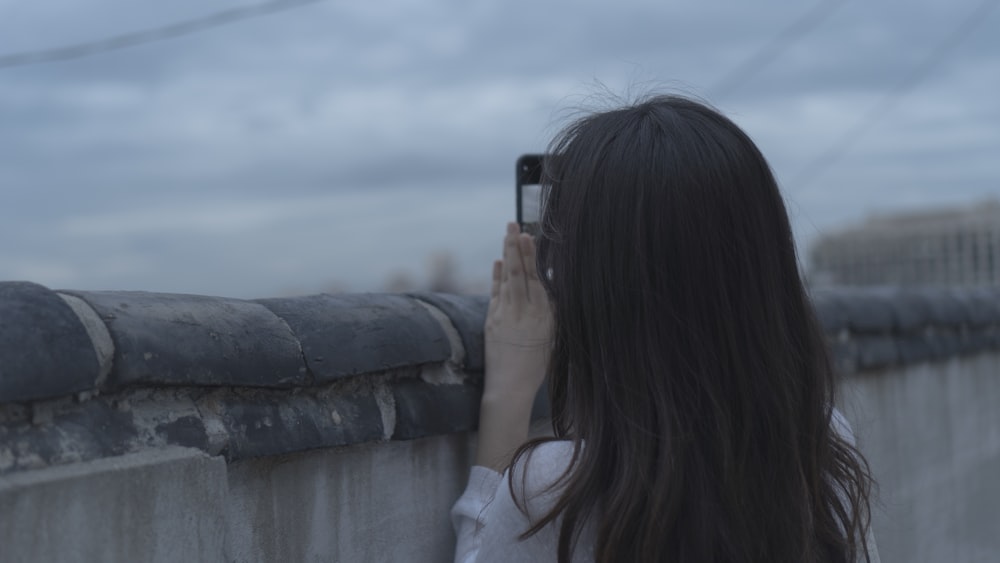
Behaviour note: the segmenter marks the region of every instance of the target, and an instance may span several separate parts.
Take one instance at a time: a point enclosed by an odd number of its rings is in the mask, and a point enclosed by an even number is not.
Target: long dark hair
[[[548,196],[538,240],[538,266],[554,309],[555,329],[549,388],[554,438],[573,441],[574,453],[553,507],[521,536],[528,537],[550,524],[559,526],[558,561],[567,562],[586,522],[593,525],[596,561],[757,562],[843,562],[866,558],[871,475],[863,456],[831,427],[834,377],[823,337],[802,283],[787,214],[772,171],[752,140],[731,121],[705,105],[681,97],[665,96],[579,119],[563,131],[550,145],[545,184]],[[520,448],[513,461],[528,461],[538,439]]]

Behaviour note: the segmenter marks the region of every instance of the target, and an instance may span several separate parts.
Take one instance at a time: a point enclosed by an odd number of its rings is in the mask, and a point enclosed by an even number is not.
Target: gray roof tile
[[[28,282],[0,282],[0,403],[24,401],[74,393],[92,389],[101,374],[96,351],[82,322],[67,303],[56,293],[40,285]]]
[[[206,296],[125,291],[71,291],[66,293],[79,297],[96,310],[107,326],[116,347],[108,387],[128,385],[174,385],[217,386],[224,385],[282,387],[305,385],[310,382],[296,338],[287,325],[262,305],[248,301]]]
[[[394,294],[364,294],[332,295],[323,294],[311,296],[279,299],[262,299],[257,301],[286,322],[300,342],[307,366],[318,382],[327,382],[351,376],[428,363],[445,361],[451,356],[451,347],[443,328],[424,307],[411,298]]]

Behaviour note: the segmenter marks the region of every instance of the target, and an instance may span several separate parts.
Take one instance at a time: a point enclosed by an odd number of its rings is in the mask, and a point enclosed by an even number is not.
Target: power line
[[[324,0],[273,0],[259,4],[223,10],[204,16],[145,30],[121,34],[102,39],[53,48],[0,55],[0,69],[76,59],[116,50],[124,49],[148,43],[170,39],[234,23],[243,20],[272,14],[319,2]]]
[[[730,94],[774,61],[790,46],[797,40],[816,29],[840,7],[845,4],[846,0],[824,0],[814,6],[773,37],[770,41],[762,45],[758,50],[739,66],[721,78],[709,91],[713,93],[713,98],[721,98]]]
[[[840,138],[793,177],[790,185],[800,188],[808,185],[823,172],[843,157],[851,147],[864,136],[880,118],[884,117],[892,108],[955,49],[979,26],[983,23],[1000,2],[996,0],[984,0],[930,52],[928,56],[906,74],[902,78],[878,103],[865,113],[855,126],[845,132]]]

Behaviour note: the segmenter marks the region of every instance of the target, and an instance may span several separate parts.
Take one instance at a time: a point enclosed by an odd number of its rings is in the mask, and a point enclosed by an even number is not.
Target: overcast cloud
[[[484,282],[507,220],[513,217],[513,162],[520,153],[540,151],[572,109],[602,105],[599,84],[620,95],[666,90],[697,94],[724,110],[757,140],[783,185],[800,244],[867,215],[942,205],[963,207],[997,195],[1000,142],[1000,35],[1000,11],[978,1],[723,2],[714,0],[594,2],[403,0],[348,2],[328,0],[186,36],[63,62],[0,69],[0,279],[28,279],[54,288],[147,290],[255,297],[338,288],[354,291],[378,290],[402,271],[421,281],[429,257],[443,251],[454,254],[462,279]],[[57,47],[160,26],[255,2],[222,0],[159,3],[106,0],[27,2],[0,0],[0,55]],[[938,48],[975,12],[976,24],[944,51]],[[816,165],[816,159],[837,145],[848,149],[830,164]],[[877,119],[847,146],[841,140],[880,110]],[[907,77],[920,78],[906,92],[897,88]]]

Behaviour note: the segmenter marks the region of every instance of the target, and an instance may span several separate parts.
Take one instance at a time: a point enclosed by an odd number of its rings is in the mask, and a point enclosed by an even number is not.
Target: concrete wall
[[[359,446],[239,462],[230,466],[227,517],[226,561],[264,563],[279,561],[326,562],[400,561],[427,562],[449,561],[453,556],[454,539],[449,518],[449,508],[462,491],[471,458],[471,442],[465,433],[400,442]]]
[[[419,563],[449,560],[454,542],[447,512],[464,487],[472,455],[481,386],[483,299],[444,295],[389,295],[319,296],[253,302],[205,297],[116,292],[53,292],[36,284],[0,284],[0,465],[0,562],[73,561],[128,562],[402,561]],[[882,489],[874,525],[883,561],[931,562],[1000,561],[1000,306],[1000,294],[878,291],[819,294],[813,299],[845,381],[838,404],[851,421]]]
[[[162,449],[0,477],[0,562],[110,562],[168,561],[215,562],[223,560],[226,536],[227,466],[222,458],[209,456],[198,450],[172,447]]]
[[[102,561],[110,563],[144,561],[266,562],[279,561],[445,561],[454,545],[447,511],[462,489],[473,449],[474,434],[454,433],[408,441],[365,444],[229,462],[196,449],[174,447],[9,475],[0,478],[0,561]],[[875,513],[876,536],[883,562],[994,562],[1000,559],[1000,354],[994,353],[852,375],[846,379],[840,402],[880,483],[880,504]]]
[[[223,458],[209,456],[196,449],[175,447],[0,477],[0,562],[94,562],[117,563],[154,562],[342,562],[385,561],[439,562],[451,559],[454,541],[447,513],[461,491],[469,461],[470,441],[467,434],[454,434],[410,441],[332,449],[243,461],[227,464]]]
[[[876,536],[883,562],[1000,562],[1000,354],[992,353],[858,374],[847,378],[841,402],[880,484],[880,505],[874,516]]]

